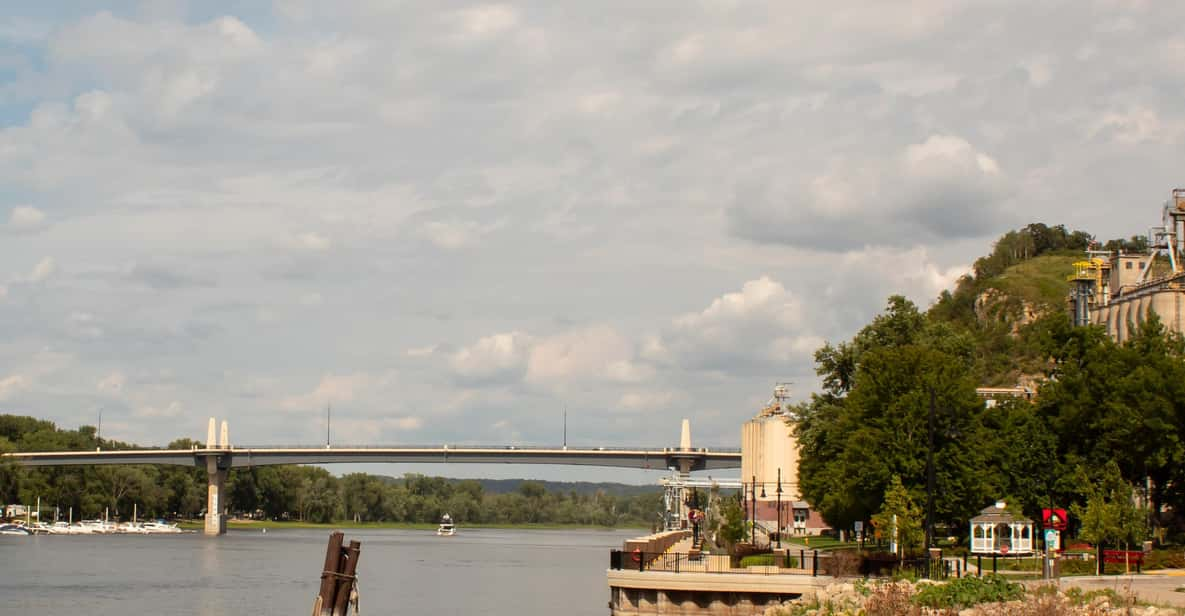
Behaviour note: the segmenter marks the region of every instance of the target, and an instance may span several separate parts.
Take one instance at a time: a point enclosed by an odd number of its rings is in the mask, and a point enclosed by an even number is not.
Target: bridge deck
[[[488,463],[584,465],[628,468],[665,469],[690,461],[692,470],[739,468],[741,455],[737,450],[684,449],[672,448],[585,448],[498,446],[465,446],[413,447],[351,446],[347,447],[243,447],[182,450],[133,450],[42,452],[20,452],[1,456],[29,466],[116,464],[158,464],[206,467],[206,459],[215,458],[220,468],[292,464],[361,463]]]

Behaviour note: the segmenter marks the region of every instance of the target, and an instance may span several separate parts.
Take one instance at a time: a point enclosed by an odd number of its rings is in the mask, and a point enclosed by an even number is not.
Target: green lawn
[[[837,539],[826,536],[821,536],[803,537],[783,537],[783,546],[787,546],[793,549],[826,550],[842,548],[854,548],[859,547],[859,543],[855,542],[841,542]]]
[[[1070,288],[1067,278],[1074,273],[1073,263],[1084,260],[1086,255],[1065,255],[1047,254],[1009,267],[1003,274],[989,282],[988,286],[998,289],[1012,297],[1045,304],[1051,306],[1062,306]]]

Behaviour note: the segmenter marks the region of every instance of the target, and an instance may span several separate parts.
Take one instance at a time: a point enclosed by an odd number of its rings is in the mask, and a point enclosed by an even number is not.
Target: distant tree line
[[[974,278],[980,279],[998,276],[1014,264],[1049,253],[1069,251],[1079,255],[1086,250],[1093,240],[1090,234],[1081,230],[1070,231],[1063,225],[1048,226],[1042,223],[1033,223],[1021,229],[1008,232],[997,240],[990,255],[979,258],[975,263],[973,269]],[[1113,240],[1108,246],[1121,245],[1124,240]]]
[[[231,512],[277,520],[436,523],[445,512],[461,523],[523,524],[527,523],[611,526],[649,526],[657,519],[662,494],[616,495],[600,490],[590,493],[549,491],[539,482],[525,481],[512,493],[489,493],[478,480],[456,480],[412,474],[394,478],[358,473],[336,477],[321,467],[288,465],[232,469],[225,488]],[[100,516],[108,509],[112,516],[129,518],[135,505],[142,516],[191,518],[205,511],[206,474],[203,469],[176,466],[130,465],[23,468],[11,463],[0,466],[0,502],[32,504],[40,497],[44,512],[58,506],[62,516],[72,507],[76,518]],[[83,426],[76,430],[59,429],[51,422],[23,416],[0,415],[0,451],[125,449],[138,448],[131,444],[97,438],[94,427]],[[171,449],[189,449],[199,443],[181,438],[167,445]]]

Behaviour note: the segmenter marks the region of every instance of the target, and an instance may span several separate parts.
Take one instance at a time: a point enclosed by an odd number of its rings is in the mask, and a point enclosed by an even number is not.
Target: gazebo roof
[[[969,520],[973,523],[1002,523],[1025,522],[1032,523],[1032,520],[1023,516],[1016,516],[1006,510],[1005,503],[1001,501],[980,511],[981,514]]]

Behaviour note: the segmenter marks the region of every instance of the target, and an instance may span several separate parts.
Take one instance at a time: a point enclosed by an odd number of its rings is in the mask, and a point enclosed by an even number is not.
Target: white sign
[[[854,530],[858,533],[862,532],[863,528],[863,522],[861,521],[855,521],[854,524]]]
[[[1045,529],[1044,534],[1045,542],[1047,550],[1056,550],[1060,549],[1060,531],[1053,529]]]

